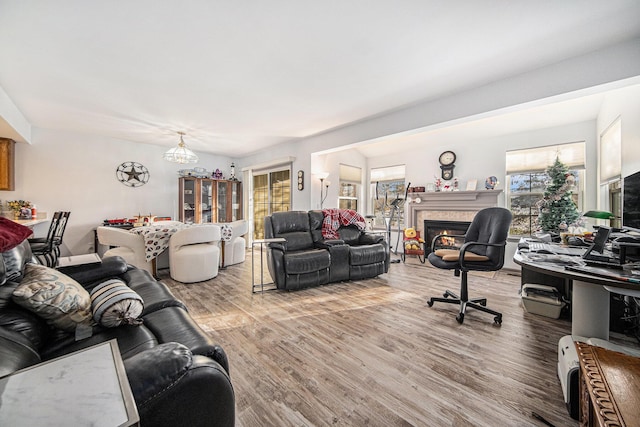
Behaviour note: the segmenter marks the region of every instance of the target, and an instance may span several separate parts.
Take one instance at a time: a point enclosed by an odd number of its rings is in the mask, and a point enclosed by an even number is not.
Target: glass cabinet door
[[[235,221],[241,219],[242,219],[242,209],[241,200],[242,202],[241,186],[239,182],[231,182],[231,221]]]
[[[228,183],[225,181],[217,181],[217,222],[229,222],[227,215],[227,205]]]
[[[196,194],[196,190],[195,179],[182,178],[182,182],[181,189],[182,206],[180,207],[181,211],[181,220],[186,223],[195,223]]]
[[[213,197],[213,184],[211,180],[203,179],[202,178],[200,188],[200,211],[201,215],[200,219],[200,223],[209,223],[213,222],[213,213],[212,209]]]

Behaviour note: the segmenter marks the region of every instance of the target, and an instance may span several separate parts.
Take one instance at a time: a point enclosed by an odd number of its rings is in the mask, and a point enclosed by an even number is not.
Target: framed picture
[[[467,183],[466,190],[469,191],[475,191],[477,187],[477,179],[473,179],[475,180],[469,180]]]

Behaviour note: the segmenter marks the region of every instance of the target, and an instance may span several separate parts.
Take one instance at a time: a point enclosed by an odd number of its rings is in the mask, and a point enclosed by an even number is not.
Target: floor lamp
[[[328,195],[328,188],[330,184],[330,182],[326,180],[328,178],[329,174],[325,172],[321,173],[316,174],[320,181],[320,209],[324,208],[323,207],[323,204],[326,199]]]

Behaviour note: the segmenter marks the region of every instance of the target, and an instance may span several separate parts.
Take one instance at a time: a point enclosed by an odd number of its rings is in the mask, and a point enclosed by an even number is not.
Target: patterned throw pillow
[[[20,285],[13,291],[13,300],[19,305],[33,312],[47,321],[50,325],[69,332],[76,332],[76,327],[80,325],[85,326],[91,326],[91,306],[90,295],[81,285],[71,278],[54,269],[39,264],[26,264],[25,273]]]
[[[94,321],[105,327],[117,327],[124,324],[133,325],[138,325],[143,322],[139,317],[143,311],[144,305],[143,299],[120,279],[110,279],[96,286],[91,293],[91,305]]]

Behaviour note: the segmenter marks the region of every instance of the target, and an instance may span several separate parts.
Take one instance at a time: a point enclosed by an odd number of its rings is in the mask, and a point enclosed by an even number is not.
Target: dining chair
[[[61,219],[64,213],[59,211],[53,214],[46,237],[42,238],[29,238],[28,240],[32,253],[39,261],[41,263],[50,267],[55,267],[57,260],[55,239],[58,228],[61,223]]]

